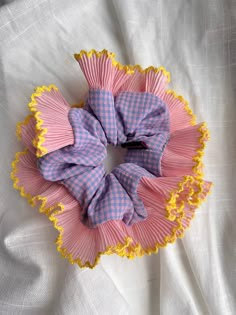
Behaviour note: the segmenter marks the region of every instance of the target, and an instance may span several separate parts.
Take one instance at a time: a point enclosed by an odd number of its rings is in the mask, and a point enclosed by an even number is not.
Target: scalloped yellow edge
[[[166,94],[171,94],[173,97],[177,99],[185,105],[184,108],[185,110],[189,115],[191,119],[190,124],[192,125],[196,125],[196,120],[197,122],[196,116],[193,112],[189,105],[189,102],[181,95],[179,95],[173,90],[170,89],[166,91]]]
[[[21,196],[27,199],[27,200],[31,206],[36,206],[38,201],[40,203],[39,210],[42,213],[46,214],[51,222],[52,222],[54,227],[59,233],[56,241],[57,249],[63,257],[68,259],[73,264],[77,264],[82,268],[86,267],[90,268],[94,268],[100,260],[101,255],[107,255],[116,254],[122,257],[127,257],[128,259],[132,259],[136,257],[141,257],[146,254],[149,255],[153,253],[157,253],[159,248],[166,247],[169,243],[173,243],[178,238],[183,237],[185,229],[183,227],[181,220],[184,216],[183,207],[180,207],[178,214],[180,216],[173,218],[171,211],[172,209],[176,209],[176,196],[184,189],[184,185],[189,181],[191,182],[195,179],[191,176],[184,176],[182,181],[178,184],[179,188],[170,193],[170,198],[166,200],[167,202],[166,208],[167,214],[167,218],[171,221],[175,220],[177,224],[172,230],[172,234],[166,237],[163,244],[156,243],[155,247],[146,249],[142,248],[141,244],[132,245],[133,241],[132,237],[126,237],[123,243],[119,243],[115,246],[109,246],[102,252],[98,252],[93,265],[89,262],[82,263],[79,258],[74,259],[72,254],[68,253],[67,249],[63,247],[63,237],[64,229],[58,223],[58,219],[56,216],[64,211],[64,205],[60,202],[48,208],[46,207],[47,201],[46,197],[38,195],[34,197],[27,193],[25,191],[24,187],[19,185],[19,180],[17,176],[17,164],[19,163],[21,155],[27,154],[30,150],[26,149],[22,152],[17,152],[15,159],[12,163],[12,168],[11,177],[13,181],[13,187],[20,192]],[[191,195],[197,194],[202,191],[202,180],[199,180],[198,186],[200,191],[195,192],[193,191]],[[198,205],[204,200],[198,197],[194,205]],[[177,232],[181,232],[177,237]]]
[[[18,140],[22,140],[22,129],[21,131],[22,126],[27,125],[29,123],[30,119],[34,117],[33,114],[28,114],[30,115],[27,115],[25,119],[23,120],[25,121],[18,122],[16,126],[16,135],[18,139]]]
[[[205,146],[205,142],[209,140],[210,138],[210,133],[208,128],[206,122],[202,122],[198,130],[200,134],[199,139],[199,143],[201,144],[199,148],[196,152],[196,154],[193,158],[193,162],[194,160],[196,163],[194,167],[193,165],[193,172],[198,178],[202,178],[203,177],[203,173],[199,170],[200,168],[203,164],[202,158],[203,158]],[[170,94],[175,98],[177,99],[185,105],[184,108],[190,117],[190,124],[194,127],[197,123],[196,115],[193,112],[189,105],[189,103],[182,95],[178,95],[174,90],[168,90],[167,89],[166,94]]]
[[[206,146],[206,140],[207,142],[210,138],[210,133],[207,127],[207,126],[206,122],[203,122],[198,129],[198,130],[200,134],[199,140],[200,146],[196,152],[196,154],[193,158],[193,162],[194,160],[196,163],[194,167],[193,165],[193,171],[200,179],[203,178],[203,174],[201,170],[200,170],[203,166],[203,160],[204,150]]]
[[[46,209],[47,198],[39,195],[35,196],[31,196],[30,194],[26,193],[24,187],[20,186],[19,185],[19,180],[17,176],[16,177],[17,169],[17,165],[19,161],[21,156],[24,155],[28,154],[29,150],[27,149],[23,150],[25,151],[17,152],[15,156],[15,160],[12,163],[12,167],[11,178],[13,181],[13,187],[20,192],[20,194],[23,198],[27,198],[26,199],[31,206],[36,206],[37,202],[41,202],[39,209],[39,212],[43,213],[48,214],[52,211],[57,208],[57,205],[47,208]]]
[[[148,67],[143,69],[139,64],[133,65],[124,65],[119,62],[115,59],[115,53],[109,51],[105,49],[101,51],[97,51],[93,49],[89,51],[81,50],[79,54],[74,54],[75,59],[78,61],[84,57],[82,56],[88,56],[86,57],[90,58],[94,55],[99,58],[104,55],[111,59],[113,66],[118,68],[119,70],[123,70],[128,74],[133,74],[136,70],[140,72],[141,73],[146,73],[150,71],[152,71],[156,73],[158,72],[162,72],[166,77],[169,83],[171,79],[170,74],[163,66],[158,67],[158,68],[151,66]]]

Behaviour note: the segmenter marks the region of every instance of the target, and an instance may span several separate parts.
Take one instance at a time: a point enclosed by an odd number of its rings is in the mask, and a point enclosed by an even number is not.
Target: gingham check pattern
[[[142,93],[123,92],[114,98],[111,92],[98,89],[89,90],[89,95],[84,109],[72,108],[69,113],[69,119],[73,129],[75,140],[74,144],[48,154],[38,160],[38,166],[45,179],[52,181],[60,181],[78,201],[83,209],[82,217],[85,223],[91,227],[94,227],[109,220],[123,220],[128,226],[146,218],[147,212],[137,194],[137,187],[142,176],[152,177],[160,175],[160,158],[164,147],[168,140],[169,134],[169,114],[165,104],[158,97],[146,92]],[[124,142],[141,141],[146,143],[148,149],[128,149],[124,164],[117,166],[110,174],[106,174],[103,164],[106,154],[106,144],[120,145]]]

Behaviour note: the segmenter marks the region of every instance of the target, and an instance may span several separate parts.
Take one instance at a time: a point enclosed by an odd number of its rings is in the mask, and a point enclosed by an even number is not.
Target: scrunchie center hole
[[[105,169],[108,174],[117,166],[123,163],[124,163],[124,158],[126,154],[127,150],[126,148],[123,148],[119,146],[108,145],[107,148],[107,155],[103,162]]]

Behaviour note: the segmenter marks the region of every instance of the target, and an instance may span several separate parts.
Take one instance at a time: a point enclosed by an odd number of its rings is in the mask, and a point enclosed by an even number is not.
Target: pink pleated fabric
[[[73,130],[68,120],[68,113],[71,107],[69,105],[54,85],[47,87],[38,87],[35,92],[32,96],[29,105],[31,111],[35,116],[36,122],[36,130],[37,130],[33,144],[36,148],[36,154],[38,158],[46,154],[54,151],[68,145],[72,145],[74,142]]]
[[[196,124],[195,120],[195,116],[192,112],[188,105],[187,101],[182,98],[184,97],[176,95],[176,93],[170,90],[167,90],[162,98],[163,100],[167,105],[169,110],[171,123],[170,126],[170,131],[171,133],[175,131],[176,130],[187,128],[189,126]]]
[[[128,91],[131,92],[148,92],[153,94],[163,99],[165,92],[168,82],[168,75],[164,74],[162,70],[158,71],[155,68],[151,67],[147,69],[144,71],[138,66],[134,66],[131,68],[133,71],[133,75],[128,77],[128,78],[121,86],[118,92]]]
[[[202,167],[201,156],[203,155],[203,151],[205,147],[205,143],[209,138],[209,134],[206,128],[205,123],[201,123],[196,125],[187,127],[187,128],[177,130],[171,133],[170,139],[164,151],[161,162],[162,176],[180,176],[186,174],[196,176],[202,176]]]
[[[115,96],[120,88],[130,77],[134,70],[127,68],[129,67],[124,67],[121,69],[117,67],[114,61],[114,54],[108,52],[104,50],[102,54],[96,53],[88,55],[87,52],[82,51],[79,55],[75,54],[76,61],[77,59],[88,83],[90,88],[95,89],[97,88],[102,89],[106,89],[112,92]]]

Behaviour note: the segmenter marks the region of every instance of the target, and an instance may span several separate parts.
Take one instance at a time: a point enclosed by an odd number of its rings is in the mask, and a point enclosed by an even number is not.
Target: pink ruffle
[[[36,127],[37,133],[33,142],[35,147],[37,148],[36,153],[37,157],[40,157],[46,154],[54,151],[68,145],[72,145],[74,142],[74,138],[73,131],[68,119],[68,114],[70,107],[58,90],[55,86],[52,85],[48,87],[44,86],[36,89],[35,93],[32,94],[31,98],[31,102],[29,103],[29,107],[33,114],[36,120]]]
[[[164,74],[162,70],[158,71],[153,68],[142,70],[139,66],[135,66],[131,68],[134,72],[133,74],[129,76],[128,80],[121,86],[118,92],[124,92],[122,91],[129,92],[146,92],[151,93],[161,98],[163,97],[168,83],[168,79],[166,75]]]
[[[170,138],[166,146],[162,157],[161,164],[161,172],[162,176],[181,176],[186,174],[194,176],[195,175],[197,176],[201,174],[202,170],[202,165],[201,158],[205,146],[205,142],[208,140],[209,136],[205,123],[200,123],[200,124],[182,129],[177,130],[171,134]]]
[[[175,92],[168,90],[170,91],[165,91],[164,95],[162,96],[161,97],[168,107],[170,116],[170,131],[171,133],[177,130],[186,128],[190,126],[195,124],[195,117],[188,105],[187,101],[182,98],[184,97],[180,96],[177,96]]]
[[[28,122],[21,123],[19,124],[18,129],[18,134],[20,137],[24,145],[28,148],[31,153],[36,154],[36,149],[33,144],[33,140],[35,136],[35,131],[36,121],[33,115],[29,115],[31,116],[27,116],[26,121]]]
[[[164,68],[157,69],[153,67],[143,69],[139,66],[123,66],[115,60],[114,54],[108,52],[105,50],[100,52],[96,52],[92,51],[88,53],[83,51],[79,54],[74,55],[77,61],[78,61],[90,88],[95,88],[109,90],[115,95],[124,91],[137,92],[148,92],[163,98],[168,82],[168,77],[169,75]]]
[[[76,59],[80,65],[81,69],[83,72],[90,88],[95,89],[103,89],[111,91],[115,95],[118,91],[125,81],[129,79],[131,72],[127,66],[122,67],[118,67],[114,59],[114,55],[105,50],[101,52],[91,52],[88,57],[87,53],[82,51],[80,54],[75,54]]]

